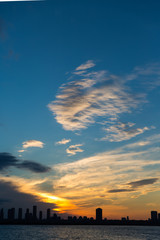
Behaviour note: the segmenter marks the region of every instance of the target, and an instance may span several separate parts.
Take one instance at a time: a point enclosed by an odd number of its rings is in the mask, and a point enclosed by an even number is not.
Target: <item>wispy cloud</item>
[[[92,60],[88,60],[88,61],[83,64],[82,64],[76,68],[76,71],[86,70],[91,68],[95,66],[95,64]]]
[[[55,143],[58,145],[64,145],[72,141],[70,140],[72,139],[65,139],[65,138]]]
[[[118,122],[117,124],[109,126],[109,127],[103,129],[107,132],[107,135],[104,137],[100,139],[103,140],[107,140],[111,142],[118,142],[126,140],[128,140],[153,128],[154,127],[148,128],[150,127],[136,128],[134,127],[135,123],[129,123],[131,122],[126,123]]]
[[[20,153],[22,153],[27,150],[22,149],[17,151]]]
[[[22,143],[24,149],[31,148],[29,147],[34,147],[43,148],[44,147],[44,143],[42,141],[34,140],[29,140]]]
[[[53,168],[59,177],[54,182],[54,187],[56,194],[61,196],[62,188],[63,190],[63,198],[72,199],[74,204],[85,209],[86,208],[81,206],[81,199],[83,196],[84,205],[89,204],[92,200],[92,205],[96,206],[97,202],[100,201],[106,208],[105,200],[111,200],[110,207],[115,204],[119,204],[123,205],[123,201],[128,201],[128,198],[136,198],[142,195],[148,194],[150,192],[159,191],[160,187],[160,181],[159,183],[160,176],[159,172],[160,164],[159,154],[160,150],[159,148],[152,148],[152,140],[148,145],[149,147],[145,150],[141,150],[145,147],[135,143],[135,148],[129,149],[129,144],[111,151],[101,153],[69,163],[65,163],[54,165]],[[156,139],[159,135],[150,137]],[[143,142],[148,141],[146,137]],[[116,195],[118,193],[118,200],[117,200]],[[136,147],[141,149],[137,151]],[[152,156],[152,161],[150,157],[150,156]]]
[[[105,130],[109,132],[113,130],[109,137],[103,138],[103,140],[115,141],[117,139],[121,141],[129,139],[143,133],[151,128],[146,126],[134,128],[134,127],[129,131],[127,131],[115,123],[120,117],[122,113],[130,114],[135,108],[139,109],[143,103],[147,103],[146,96],[146,88],[151,88],[160,85],[159,76],[160,78],[160,63],[150,64],[143,67],[136,67],[130,74],[126,74],[122,76],[115,75],[107,71],[94,71],[90,68],[95,67],[95,63],[91,60],[90,60],[76,68],[67,84],[63,84],[60,88],[55,100],[49,103],[48,107],[55,117],[56,121],[62,125],[65,130],[75,131],[87,128],[88,126],[97,122],[110,121],[110,126]],[[134,90],[130,88],[130,81],[135,81],[142,91],[137,95]],[[142,81],[138,81],[140,77]],[[128,123],[126,123],[126,127],[128,127]]]
[[[81,75],[81,79],[75,80],[61,86],[60,88],[60,92],[57,96],[55,101],[51,102],[48,106],[50,110],[55,116],[56,121],[61,124],[65,130],[69,130],[73,131],[82,129],[87,128],[91,124],[95,123],[97,117],[101,117],[116,118],[122,113],[126,112],[130,112],[132,108],[136,107],[138,103],[143,96],[139,95],[133,95],[129,93],[128,88],[125,88],[120,77],[113,75],[106,71],[91,71],[85,73]]]
[[[66,149],[66,151],[70,156],[73,155],[77,154],[79,152],[83,152],[84,150],[79,147],[83,146],[83,144],[77,144],[75,145],[70,145],[69,148]]]
[[[126,204],[142,195],[146,195],[146,200],[149,193],[160,191],[160,175],[159,171],[160,167],[160,161],[159,157],[160,149],[159,147],[153,147],[155,142],[159,143],[160,139],[159,134],[143,139],[143,142],[147,142],[147,148],[145,148],[145,144],[140,145],[139,142],[135,142],[134,145],[128,144],[114,150],[100,153],[72,162],[57,164],[53,165],[52,169],[55,173],[43,179],[38,179],[34,177],[31,179],[27,179],[11,176],[7,177],[0,174],[0,180],[7,182],[11,182],[20,192],[29,193],[36,197],[41,201],[56,204],[60,211],[63,211],[76,214],[82,214],[87,212],[88,215],[92,215],[94,208],[100,205],[108,212],[114,212],[116,208],[121,214],[124,209],[128,210]],[[3,161],[1,166],[5,168],[17,165],[17,164],[22,163],[22,167],[25,167],[25,162],[21,161],[16,158],[12,157],[7,160],[2,156]],[[36,173],[36,168],[31,163],[31,167]],[[47,189],[47,181],[50,187]],[[30,167],[28,162],[27,168]],[[44,184],[43,188],[39,187]],[[7,167],[3,165],[7,163]]]

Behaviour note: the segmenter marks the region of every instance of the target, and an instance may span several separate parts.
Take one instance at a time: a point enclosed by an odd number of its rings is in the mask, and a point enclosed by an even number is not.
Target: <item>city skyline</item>
[[[160,128],[159,124],[160,114],[159,108],[160,94],[160,51],[159,47],[160,33],[159,29],[160,23],[160,2],[153,0],[140,1],[96,0],[47,0],[45,1],[0,1],[0,124],[0,192],[4,194],[0,195],[0,209],[22,208],[35,205],[42,211],[50,208],[58,215],[64,218],[69,215],[93,217],[94,210],[100,206],[103,210],[103,215],[110,219],[119,219],[123,216],[128,216],[132,219],[143,220],[147,219],[148,213],[155,209],[160,209]]]
[[[91,217],[89,218],[86,216],[72,216],[70,215],[65,218],[63,218],[55,213],[49,208],[46,210],[46,214],[41,210],[38,209],[36,205],[32,206],[32,212],[28,207],[24,212],[24,208],[18,208],[17,211],[14,207],[5,212],[4,208],[0,209],[0,225],[7,224],[15,224],[22,225],[20,224],[29,225],[35,225],[33,224],[42,225],[98,225],[146,225],[151,226],[155,225],[159,226],[160,224],[160,215],[157,211],[153,210],[150,213],[150,218],[143,220],[130,219],[129,216],[125,217],[121,217],[121,219],[108,219],[107,217],[103,217],[103,210],[104,209],[100,208],[95,209],[95,217]]]

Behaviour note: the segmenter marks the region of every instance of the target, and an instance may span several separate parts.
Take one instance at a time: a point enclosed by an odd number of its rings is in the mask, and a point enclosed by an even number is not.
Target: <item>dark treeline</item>
[[[32,212],[27,208],[23,215],[23,209],[19,208],[17,213],[17,217],[15,217],[15,208],[8,209],[7,217],[4,217],[4,212],[3,207],[0,211],[0,224],[5,224],[34,225],[42,225],[93,225],[144,225],[142,226],[149,225],[155,225],[160,226],[160,214],[157,214],[157,211],[151,211],[151,216],[152,217],[147,220],[130,220],[128,216],[127,217],[127,218],[124,217],[119,220],[109,220],[106,218],[102,219],[102,209],[100,208],[96,209],[96,219],[92,218],[94,217],[88,218],[85,215],[84,217],[68,216],[68,219],[63,219],[55,213],[51,215],[51,209],[47,209],[46,213],[46,217],[43,217],[43,212],[41,211],[37,212],[37,206],[33,206],[33,210]]]

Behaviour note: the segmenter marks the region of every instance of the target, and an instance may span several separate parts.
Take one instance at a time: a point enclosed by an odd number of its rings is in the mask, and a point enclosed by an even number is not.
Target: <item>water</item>
[[[140,226],[43,226],[24,226],[0,225],[0,240],[160,240],[160,227],[152,226],[148,227]]]

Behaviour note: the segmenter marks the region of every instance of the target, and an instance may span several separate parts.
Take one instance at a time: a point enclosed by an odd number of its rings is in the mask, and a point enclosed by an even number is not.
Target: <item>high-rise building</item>
[[[3,220],[4,218],[4,212],[3,207],[0,212],[0,220]]]
[[[18,213],[18,220],[22,220],[22,208],[19,208]]]
[[[36,220],[37,218],[37,206],[33,206],[33,219]]]
[[[50,209],[47,209],[47,220],[51,219],[50,218],[50,216],[51,212]]]
[[[15,208],[10,208],[12,209],[8,209],[8,220],[13,221],[15,218]]]
[[[42,218],[42,211],[40,211],[39,214],[39,219],[41,222]]]
[[[157,223],[157,211],[151,211],[151,220],[154,224]]]
[[[102,209],[101,208],[97,208],[96,211],[96,221],[102,221]]]
[[[25,220],[27,220],[28,221],[30,217],[29,209],[27,207],[25,215]]]

